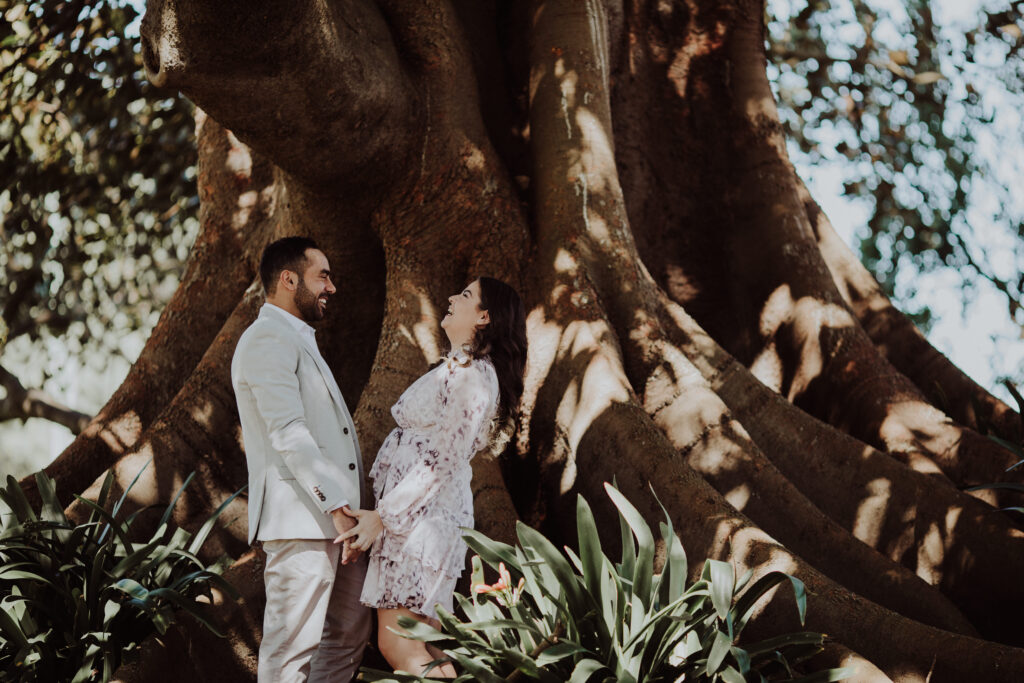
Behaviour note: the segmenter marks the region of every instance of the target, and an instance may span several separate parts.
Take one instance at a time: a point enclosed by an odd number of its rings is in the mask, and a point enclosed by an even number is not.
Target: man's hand
[[[339,535],[355,527],[356,522],[349,514],[351,511],[347,504],[330,512],[334,526]]]
[[[337,532],[342,534],[350,530],[356,525],[356,520],[348,513],[351,513],[350,507],[346,505],[331,511],[332,521]],[[361,552],[354,549],[350,540],[346,540],[342,542],[341,564],[347,564],[357,559]],[[338,543],[338,539],[333,542]]]
[[[335,539],[334,543],[344,543],[355,556],[369,549],[383,530],[383,526],[378,513],[374,510],[351,510],[346,506],[343,510],[344,514],[355,520],[354,526],[342,533]],[[343,550],[342,562],[347,563],[345,550]]]

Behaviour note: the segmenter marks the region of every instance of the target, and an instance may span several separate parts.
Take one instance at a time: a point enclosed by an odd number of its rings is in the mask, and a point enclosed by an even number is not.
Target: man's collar
[[[301,334],[307,335],[311,337],[315,336],[315,329],[307,323],[301,319],[278,306],[266,301],[261,308],[260,313],[261,317],[266,312],[276,316],[285,320],[297,331]]]

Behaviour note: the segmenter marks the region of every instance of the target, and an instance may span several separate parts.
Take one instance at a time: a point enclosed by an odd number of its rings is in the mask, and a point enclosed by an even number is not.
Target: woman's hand
[[[355,526],[341,534],[333,541],[336,544],[348,541],[347,546],[357,553],[362,553],[369,549],[383,530],[383,526],[379,514],[374,510],[364,510],[360,509],[354,510],[343,508],[344,513],[356,520]]]

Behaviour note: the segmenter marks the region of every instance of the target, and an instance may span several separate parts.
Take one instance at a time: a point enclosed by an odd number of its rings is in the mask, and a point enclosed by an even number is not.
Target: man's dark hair
[[[291,236],[274,241],[265,248],[261,257],[260,266],[260,277],[266,294],[271,296],[276,288],[276,283],[280,273],[285,270],[296,272],[301,279],[305,269],[306,260],[306,249],[318,249],[316,242],[311,238],[299,236]]]

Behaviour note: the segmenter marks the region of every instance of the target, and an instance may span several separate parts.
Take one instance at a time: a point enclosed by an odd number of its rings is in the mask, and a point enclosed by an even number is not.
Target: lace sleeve
[[[433,430],[424,438],[412,445],[418,450],[416,463],[397,484],[381,497],[376,508],[385,527],[391,532],[401,534],[413,526],[425,505],[437,496],[442,487],[453,475],[458,464],[469,460],[474,455],[474,444],[486,421],[490,419],[496,389],[488,386],[488,376],[475,364],[468,367],[440,368],[439,372],[443,373],[440,389],[436,397],[438,420]]]

